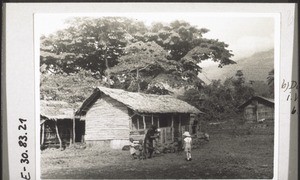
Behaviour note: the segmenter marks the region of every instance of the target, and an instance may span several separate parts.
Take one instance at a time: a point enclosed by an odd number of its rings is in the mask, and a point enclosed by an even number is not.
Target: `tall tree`
[[[268,73],[267,81],[268,85],[273,86],[274,86],[274,69],[272,70]]]
[[[268,73],[267,82],[269,86],[270,97],[274,97],[274,69],[272,70]]]
[[[81,103],[86,99],[88,95],[92,93],[95,87],[96,87],[105,83],[94,78],[91,71],[81,70],[76,73],[65,74],[67,73],[59,74],[48,73],[44,66],[42,66],[41,69],[42,72],[40,78],[40,92],[41,96],[40,96],[42,100],[50,100],[63,101],[67,102],[72,103],[80,102]]]
[[[125,55],[119,58],[119,64],[106,71],[115,74],[124,74],[132,79],[131,83],[136,82],[139,92],[140,88],[139,85],[141,80],[147,81],[147,85],[154,78],[159,74],[164,73],[171,73],[177,70],[177,61],[167,60],[168,53],[160,46],[154,42],[145,42],[139,41],[128,45],[125,49]]]
[[[117,60],[123,53],[123,49],[132,38],[131,33],[141,32],[145,31],[145,27],[143,23],[138,22],[126,18],[116,17],[90,18],[84,17],[86,18],[74,18],[67,21],[68,26],[66,29],[58,31],[56,34],[41,38],[41,64],[46,64],[47,68],[51,70],[55,73],[60,73],[64,72],[69,73],[76,72],[80,69],[90,70],[97,75],[106,75],[105,70],[117,64]]]
[[[203,38],[203,35],[209,31],[204,28],[199,28],[183,21],[176,21],[166,24],[157,23],[147,28],[142,22],[138,22],[132,19],[118,17],[86,18],[74,18],[67,21],[68,27],[48,37],[41,37],[41,65],[46,65],[46,70],[55,73],[75,73],[81,70],[86,70],[90,71],[94,77],[100,78],[104,76],[110,81],[111,77],[116,84],[122,84],[121,81],[135,83],[139,86],[144,83],[145,88],[150,84],[154,78],[158,79],[159,77],[170,78],[171,82],[178,81],[177,85],[190,85],[200,87],[203,83],[197,76],[201,71],[200,62],[204,60],[211,60],[219,63],[220,67],[229,64],[236,63],[230,59],[233,55],[229,49],[227,44],[218,40],[208,39]],[[138,86],[137,90],[143,88]],[[109,74],[113,72],[113,77]]]
[[[198,73],[201,73],[201,68],[198,64],[204,60],[211,60],[219,63],[219,67],[229,64],[236,63],[230,59],[232,55],[230,50],[227,51],[228,45],[218,40],[206,39],[201,36],[209,30],[205,29],[200,29],[195,26],[191,26],[189,23],[182,21],[175,21],[165,25],[161,23],[156,23],[151,26],[149,31],[143,34],[139,33],[133,35],[132,41],[135,47],[137,43],[142,44],[143,41],[148,47],[144,48],[144,43],[141,48],[136,48],[140,50],[126,56],[126,59],[136,66],[147,67],[150,65],[144,60],[151,62],[156,61],[157,57],[153,57],[153,53],[148,53],[146,49],[159,49],[160,53],[162,48],[164,51],[163,60],[163,64],[170,66],[172,70],[176,69],[176,71],[164,71],[165,67],[161,69],[164,70],[157,74],[156,79],[162,75],[171,79],[168,82],[178,81],[180,83],[170,83],[173,84],[192,84],[201,87],[203,82],[198,78]],[[117,73],[120,66],[126,67],[123,62],[124,60],[122,56],[119,61],[121,62],[113,72]],[[157,48],[159,44],[161,48]],[[168,74],[172,74],[172,76],[168,76]],[[130,71],[133,68],[129,67]],[[176,68],[173,68],[175,64]],[[157,55],[161,57],[163,56]]]
[[[245,80],[244,74],[243,74],[242,70],[238,70],[236,73],[234,78],[231,78],[231,81],[235,92],[234,94],[234,98],[235,106],[238,106],[247,100],[252,96],[254,95],[254,91],[251,87],[246,85]]]

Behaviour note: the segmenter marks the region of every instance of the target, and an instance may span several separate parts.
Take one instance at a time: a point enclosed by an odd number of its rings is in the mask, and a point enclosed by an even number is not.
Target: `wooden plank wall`
[[[127,107],[121,103],[107,96],[102,95],[89,110],[86,115],[85,121],[86,123],[85,140],[87,141],[94,140],[92,141],[103,140],[117,140],[124,139],[129,140],[129,117]]]
[[[259,102],[257,110],[258,111],[257,114],[258,118],[257,116],[258,119],[264,119],[262,118],[269,119],[274,119],[274,108],[272,107],[267,106],[263,104],[260,104]]]
[[[244,108],[244,118],[248,121],[257,121],[257,120],[265,118],[265,119],[272,120],[274,119],[274,108],[272,107],[267,106],[261,103],[257,103],[256,107],[252,104],[250,104]]]

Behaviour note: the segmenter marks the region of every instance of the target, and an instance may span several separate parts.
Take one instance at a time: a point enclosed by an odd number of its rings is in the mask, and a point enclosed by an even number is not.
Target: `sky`
[[[154,22],[168,23],[177,20],[183,20],[188,22],[192,25],[196,26],[199,28],[206,28],[210,30],[208,33],[204,34],[205,38],[219,39],[229,45],[228,49],[235,55],[231,58],[236,61],[243,58],[248,57],[257,52],[264,51],[274,48],[274,39],[275,21],[272,14],[242,13],[237,14],[235,13],[215,13],[211,14],[207,13],[141,13],[125,13],[127,14],[110,13],[106,14],[39,14],[35,16],[36,27],[40,34],[48,35],[66,27],[65,20],[72,17],[79,16],[101,17],[104,16],[120,16],[132,18],[143,22],[149,26]],[[203,67],[215,64],[205,60],[201,65]]]

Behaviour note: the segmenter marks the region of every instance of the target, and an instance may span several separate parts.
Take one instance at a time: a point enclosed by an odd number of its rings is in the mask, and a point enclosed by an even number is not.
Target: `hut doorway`
[[[75,122],[75,133],[76,131],[75,138],[75,142],[86,142],[84,141],[85,129],[85,121],[81,121],[78,119],[76,119]]]

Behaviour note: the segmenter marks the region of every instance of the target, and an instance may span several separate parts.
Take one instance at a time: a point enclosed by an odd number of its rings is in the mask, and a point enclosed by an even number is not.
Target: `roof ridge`
[[[122,103],[126,106],[134,110],[145,113],[202,113],[200,110],[186,102],[175,97],[171,95],[163,95],[149,94],[137,92],[132,92],[126,91],[122,89],[114,89],[106,87],[101,86],[97,88],[105,94],[111,98]]]

